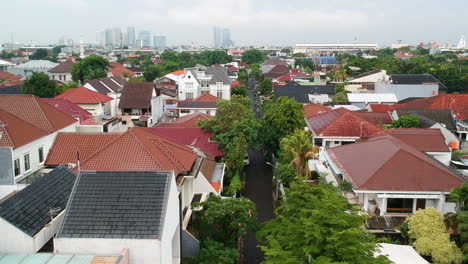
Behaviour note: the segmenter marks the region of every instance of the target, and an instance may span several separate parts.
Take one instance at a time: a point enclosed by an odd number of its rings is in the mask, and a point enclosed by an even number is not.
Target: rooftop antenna
[[[79,151],[77,151],[77,166],[78,174],[80,171],[80,160]]]

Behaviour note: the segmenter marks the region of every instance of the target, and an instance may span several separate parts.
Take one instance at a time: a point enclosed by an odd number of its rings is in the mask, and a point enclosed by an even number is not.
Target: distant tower
[[[464,35],[462,35],[458,43],[457,48],[460,49],[465,49],[466,47],[466,40]]]
[[[85,58],[85,52],[84,47],[83,40],[81,37],[80,42],[80,58],[83,59]]]

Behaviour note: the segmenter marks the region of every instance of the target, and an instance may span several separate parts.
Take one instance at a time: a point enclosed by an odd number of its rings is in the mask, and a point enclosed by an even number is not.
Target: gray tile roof
[[[217,102],[215,101],[197,101],[187,100],[183,100],[178,102],[178,108],[204,108],[202,109],[211,108],[217,108]]]
[[[289,82],[288,84],[281,86],[275,86],[274,89],[275,98],[280,98],[278,97],[285,96],[291,98],[295,98],[296,101],[302,103],[310,103],[309,94],[326,94],[331,95],[335,93],[335,87],[333,84],[329,85],[301,85],[294,82]]]
[[[57,209],[59,213],[65,208],[75,180],[75,174],[70,170],[64,166],[59,166],[46,175],[36,180],[31,184],[8,199],[0,203],[0,217],[32,237],[42,229],[46,224],[50,222],[51,218],[49,214],[50,209]]]
[[[425,73],[426,74],[392,74],[390,77],[391,81],[392,79],[393,84],[415,84],[434,83],[438,83],[439,85],[439,90],[445,90],[445,92],[448,88],[436,78],[433,75]]]
[[[160,239],[162,231],[171,181],[172,173],[168,172],[87,172],[83,171],[79,175],[70,199],[64,221],[56,237],[69,238],[117,238],[140,239]]]
[[[218,82],[223,82],[221,83],[230,85],[232,83],[230,79],[227,74],[227,69],[223,67],[218,67],[214,66],[216,67],[208,67],[206,70],[206,74],[209,75],[213,75],[213,76],[209,83],[211,84],[215,84]]]
[[[451,131],[455,131],[457,130],[456,126],[451,110],[447,109],[396,109],[398,116],[409,115],[413,115],[417,116],[420,121],[419,127],[424,128],[428,128],[438,122],[444,124],[447,129]]]

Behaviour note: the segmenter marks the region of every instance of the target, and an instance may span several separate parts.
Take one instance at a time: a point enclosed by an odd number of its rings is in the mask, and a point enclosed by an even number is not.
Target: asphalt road
[[[259,151],[249,150],[249,156],[250,164],[245,169],[245,183],[244,196],[252,200],[256,204],[257,212],[257,221],[259,224],[274,218],[273,208],[272,185],[272,180],[273,174],[272,167],[266,164],[265,156]],[[263,259],[263,252],[258,247],[259,242],[257,240],[254,232],[250,232],[245,236],[244,255],[244,259],[245,263],[252,264],[260,263]],[[249,96],[252,101],[252,105],[257,117],[261,116],[261,109],[257,109],[257,104],[254,96],[255,84],[250,81],[248,87],[248,92]]]

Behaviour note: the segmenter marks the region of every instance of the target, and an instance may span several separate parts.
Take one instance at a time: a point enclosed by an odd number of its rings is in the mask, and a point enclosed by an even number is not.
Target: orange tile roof
[[[0,121],[5,125],[4,127],[9,137],[2,137],[1,146],[9,146],[17,148],[39,138],[69,126],[78,121],[74,118],[48,104],[37,97],[32,95],[2,95],[0,98],[0,110],[2,110]]]
[[[205,93],[198,97],[199,98],[194,99],[194,101],[200,101],[215,102],[219,100],[220,99],[215,96],[214,96],[209,93]]]
[[[218,182],[210,182],[210,183],[213,187],[217,193],[219,193],[221,188],[220,183]]]
[[[126,75],[126,76],[131,77],[135,76],[136,74],[135,72],[128,69],[119,63],[113,62],[111,63],[110,64],[110,68],[108,68],[108,72],[113,73],[111,74],[116,75],[122,77]]]
[[[93,154],[120,136],[120,134],[110,133],[59,133],[56,138],[54,144],[50,150],[46,160],[45,164],[49,166],[57,166],[62,164],[77,163],[77,153],[79,153],[80,160],[83,161],[89,158]]]
[[[319,114],[328,112],[332,111],[332,108],[328,107],[318,104],[305,104],[304,107],[304,117],[307,118],[308,118],[319,115]]]
[[[147,129],[138,127],[133,127],[126,132],[117,136],[109,136],[95,137],[82,133],[61,134],[53,146],[47,159],[46,164],[55,165],[59,162],[68,163],[76,163],[76,150],[80,150],[80,165],[82,170],[108,171],[169,171],[174,170],[176,175],[182,172],[187,172],[191,170],[197,155],[188,147],[176,143],[164,137],[155,134]],[[103,139],[108,142],[98,142]]]
[[[106,103],[112,100],[113,98],[103,94],[91,90],[83,87],[79,87],[77,88],[71,88],[67,90],[61,94],[56,96],[55,98],[58,99],[66,99],[71,102],[75,104],[95,104]]]
[[[178,75],[182,75],[186,72],[183,70],[178,70],[174,71],[168,74]]]

